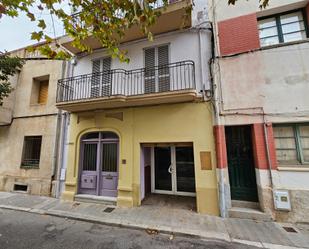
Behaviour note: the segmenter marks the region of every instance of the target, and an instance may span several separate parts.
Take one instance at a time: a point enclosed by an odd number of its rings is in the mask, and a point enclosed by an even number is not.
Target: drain
[[[297,231],[292,227],[283,227],[284,230],[290,233],[297,233]]]
[[[103,210],[103,212],[110,213],[116,208],[107,207],[107,208]]]

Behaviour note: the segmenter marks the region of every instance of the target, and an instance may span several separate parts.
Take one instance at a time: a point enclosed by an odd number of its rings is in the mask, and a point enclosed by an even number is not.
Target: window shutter
[[[100,93],[100,77],[99,73],[100,73],[101,60],[94,60],[92,63],[92,72],[91,87],[91,97],[98,97]]]
[[[170,89],[170,77],[169,68],[167,65],[169,62],[169,49],[168,45],[166,45],[158,47],[158,64],[159,68],[158,82],[158,86],[159,92],[163,92],[171,90]]]
[[[39,94],[38,99],[38,103],[41,104],[46,104],[47,102],[48,94],[48,90],[49,82],[47,81],[44,81],[40,82]]]
[[[144,81],[145,89],[145,93],[151,93],[155,92],[155,85],[156,81],[155,74],[155,68],[154,68],[156,63],[155,62],[155,48],[148,48],[150,49],[145,49],[144,53],[145,59],[145,83]]]
[[[112,75],[111,72],[111,57],[107,57],[102,59],[103,67],[102,84],[102,96],[110,96],[111,94]]]

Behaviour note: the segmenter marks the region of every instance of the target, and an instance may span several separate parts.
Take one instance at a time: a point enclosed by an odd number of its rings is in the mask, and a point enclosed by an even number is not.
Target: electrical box
[[[274,202],[275,208],[276,210],[287,211],[291,211],[291,204],[289,194],[290,193],[286,190],[274,190]]]

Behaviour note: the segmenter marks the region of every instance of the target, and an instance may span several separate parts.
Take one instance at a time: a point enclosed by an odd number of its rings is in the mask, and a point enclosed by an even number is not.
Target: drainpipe
[[[220,109],[219,102],[218,89],[216,84],[215,83],[215,77],[214,68],[216,61],[216,56],[218,53],[217,47],[215,41],[216,41],[215,36],[217,34],[216,27],[216,21],[215,4],[215,0],[212,0],[212,30],[211,28],[212,34],[212,57],[211,62],[212,65],[210,73],[211,73],[211,80],[213,99],[212,104],[213,102],[215,124],[219,126],[221,122],[220,119]],[[219,198],[219,202],[220,216],[224,218],[228,218],[228,213],[227,211],[228,209],[226,201],[225,192],[225,186],[224,181],[225,183],[224,169],[220,169],[216,171],[218,172],[219,170],[218,178]],[[220,71],[217,72],[220,74]]]
[[[272,164],[270,154],[269,145],[268,134],[267,127],[268,125],[266,121],[265,116],[264,110],[262,107],[263,111],[263,115],[264,131],[265,143],[267,159],[268,167],[270,174],[270,185],[272,192],[274,188],[273,179],[272,168]]]
[[[62,124],[62,111],[60,110],[58,110],[57,119],[56,129],[55,142],[53,159],[52,168],[52,181],[56,181],[55,182],[54,190],[55,189],[54,197],[57,197],[58,195],[58,186],[59,180],[58,176],[59,168],[59,161],[58,159],[60,151],[59,150],[60,140],[62,128],[61,122]],[[61,77],[64,78],[66,67],[66,61],[64,61],[63,60],[62,65]]]

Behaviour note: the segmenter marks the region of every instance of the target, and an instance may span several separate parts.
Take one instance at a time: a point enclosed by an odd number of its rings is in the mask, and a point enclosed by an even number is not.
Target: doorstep
[[[92,195],[82,194],[78,194],[77,196],[76,194],[74,200],[77,202],[82,202],[91,203],[102,204],[107,205],[116,206],[117,202],[117,198],[115,197],[100,196]]]

